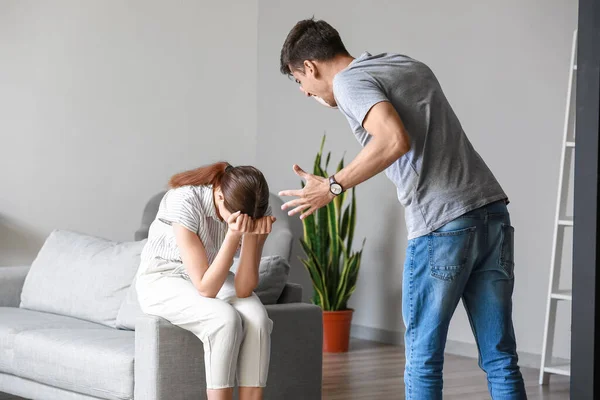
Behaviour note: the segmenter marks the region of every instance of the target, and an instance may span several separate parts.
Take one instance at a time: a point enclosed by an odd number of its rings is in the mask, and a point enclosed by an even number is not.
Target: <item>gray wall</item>
[[[278,73],[279,50],[289,29],[300,19],[312,16],[327,20],[338,29],[350,52],[355,56],[366,50],[372,53],[387,51],[404,53],[428,63],[440,80],[470,139],[492,169],[512,201],[510,208],[516,232],[516,286],[514,296],[514,318],[520,351],[541,353],[561,141],[572,32],[576,24],[577,1],[573,0],[514,0],[506,2],[438,1],[306,1],[300,4],[261,0],[259,4],[258,45],[258,139],[257,162],[277,189],[299,187],[299,180],[291,170],[293,162],[310,169],[323,132],[328,134],[327,148],[335,149],[333,159],[337,160],[345,150],[348,160],[360,150],[342,115],[301,96],[295,84]],[[359,285],[353,298],[355,333],[397,342],[402,335],[401,300],[402,268],[406,238],[402,211],[396,200],[393,185],[382,174],[358,187],[358,207],[357,238],[366,237],[367,243]],[[451,325],[449,339],[457,342],[474,343],[468,321],[461,305]],[[558,356],[568,357],[569,341],[568,307],[561,307],[556,352]],[[298,263],[295,280],[307,280]]]
[[[0,265],[30,262],[47,234],[57,226],[121,240],[131,240],[139,222],[143,205],[150,196],[163,188],[173,172],[222,159],[238,164],[255,163],[256,129],[257,1],[187,2],[176,5],[161,1],[57,1],[47,2],[10,0],[0,2],[0,132],[1,137],[0,178]]]
[[[273,191],[300,186],[290,167],[295,162],[309,170],[323,133],[328,133],[327,146],[336,162],[344,152],[349,161],[360,149],[341,115],[299,95],[294,83],[278,73],[279,49],[287,33],[297,20],[315,15],[336,25],[354,56],[365,50],[402,52],[428,63],[434,69],[474,145],[486,160],[513,201],[510,207],[517,232],[517,279],[515,291],[515,323],[521,351],[540,353],[546,295],[571,35],[576,23],[576,0],[485,2],[420,2],[306,1],[301,4],[273,1],[188,2],[174,6],[159,1],[99,2],[54,1],[50,3],[12,0],[0,2],[0,128],[2,155],[0,159],[0,265],[30,262],[48,232],[57,226],[121,240],[131,239],[146,199],[162,187],[173,172],[224,158],[236,164],[255,164],[266,173]],[[393,186],[382,174],[358,187],[358,238],[368,238],[358,290],[353,298],[355,332],[390,341],[400,339],[403,328],[400,310],[403,259],[406,237],[402,209],[396,200]],[[473,343],[468,322],[461,307],[451,325],[450,340]],[[568,310],[563,306],[559,320],[563,331],[557,335],[557,355],[568,356]],[[291,279],[311,287],[300,263],[294,262]],[[300,235],[301,223],[294,218],[294,227]],[[293,257],[302,255],[297,245]]]

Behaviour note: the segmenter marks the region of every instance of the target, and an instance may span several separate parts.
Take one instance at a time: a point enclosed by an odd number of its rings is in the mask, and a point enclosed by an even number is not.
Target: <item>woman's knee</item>
[[[250,321],[248,325],[261,332],[271,333],[273,325],[273,323],[266,313],[258,315]]]
[[[245,330],[252,329],[264,332],[271,332],[273,324],[272,320],[269,318],[268,314],[262,305],[254,307],[250,307],[240,311],[240,315],[242,319],[243,325]]]
[[[200,336],[206,336],[214,338],[219,337],[227,337],[232,339],[229,340],[236,340],[234,338],[241,338],[243,326],[240,316],[232,307],[228,306],[219,309],[211,320],[203,323],[204,327],[203,330],[205,334]]]
[[[238,333],[242,331],[242,320],[239,314],[236,310],[231,307],[226,307],[223,311],[218,317],[219,324],[219,329],[225,331],[229,333]]]

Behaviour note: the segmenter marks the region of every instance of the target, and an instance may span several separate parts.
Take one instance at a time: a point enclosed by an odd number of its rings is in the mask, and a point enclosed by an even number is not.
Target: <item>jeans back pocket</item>
[[[476,227],[469,227],[464,229],[442,232],[434,232],[429,235],[429,257],[430,261],[431,275],[436,278],[447,281],[451,281],[457,277],[467,263],[471,250]]]

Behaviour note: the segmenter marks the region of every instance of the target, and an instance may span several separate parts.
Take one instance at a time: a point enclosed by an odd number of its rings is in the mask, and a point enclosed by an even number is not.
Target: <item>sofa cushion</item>
[[[290,268],[288,261],[284,258],[277,255],[262,257],[259,266],[259,281],[257,287],[254,291],[260,299],[263,304],[268,305],[276,304],[287,282]],[[236,258],[230,270],[235,273],[239,265],[239,258]]]
[[[15,308],[0,308],[0,360],[9,360],[0,367],[2,371],[48,385],[106,399],[131,399],[133,395],[133,378],[135,340],[133,332],[116,330],[105,326],[74,318]]]
[[[21,296],[20,307],[32,310],[48,312],[82,319],[115,327],[117,314],[122,302],[139,266],[140,257],[145,241],[135,242],[116,242],[73,232],[57,230],[51,233],[34,261],[26,278]]]
[[[21,333],[29,330],[40,329],[60,329],[64,328],[81,329],[99,326],[89,322],[73,318],[52,314],[27,310],[13,307],[0,307],[0,372],[13,373],[14,345],[15,338]]]
[[[131,286],[130,286],[117,315],[116,326],[117,328],[122,329],[135,330],[135,326],[136,320],[143,312],[140,307],[137,295],[137,291],[135,285],[135,278],[134,281]]]
[[[17,308],[0,307],[0,371],[64,389],[108,399],[129,399],[133,397],[133,374],[135,341],[133,332],[121,331],[94,323],[69,317]]]

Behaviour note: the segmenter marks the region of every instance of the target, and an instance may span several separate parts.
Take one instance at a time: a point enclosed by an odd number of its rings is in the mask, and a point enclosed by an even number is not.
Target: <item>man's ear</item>
[[[304,63],[305,75],[309,75],[309,74],[316,78],[316,77],[318,74],[317,66],[316,65],[313,61],[309,60],[305,60]]]

